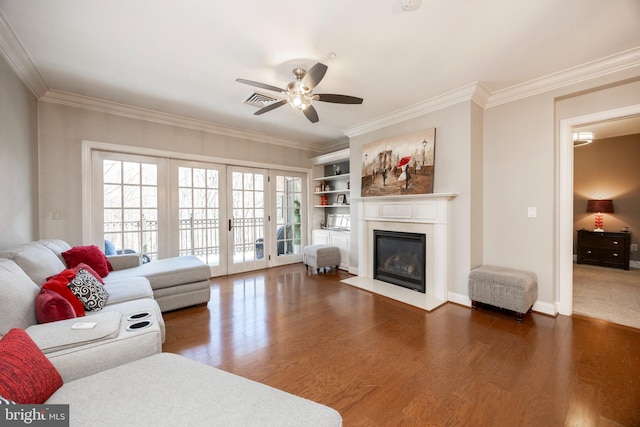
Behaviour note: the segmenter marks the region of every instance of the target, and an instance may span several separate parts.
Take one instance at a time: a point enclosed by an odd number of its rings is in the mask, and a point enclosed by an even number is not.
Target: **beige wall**
[[[263,165],[267,164],[281,167],[310,168],[310,157],[316,154],[308,151],[236,138],[111,114],[40,101],[39,106],[40,156],[42,160],[40,167],[40,234],[42,238],[62,238],[72,244],[88,243],[82,233],[82,178],[82,140],[181,153],[220,159],[229,164],[236,162],[251,162]],[[61,210],[63,220],[53,220],[53,209]]]
[[[485,110],[484,159],[484,244],[483,249],[484,263],[527,270],[536,273],[538,280],[538,299],[552,304],[554,297],[553,285],[554,209],[554,122],[553,97],[549,94],[527,98]],[[528,217],[528,207],[536,207],[538,217],[532,218]]]
[[[2,185],[0,200],[0,249],[6,248],[28,242],[38,237],[38,229],[37,166],[38,162],[37,151],[37,102],[35,97],[22,83],[0,55],[0,181]]]
[[[546,311],[554,311],[558,300],[561,283],[557,279],[556,252],[558,200],[558,170],[555,163],[558,159],[559,121],[590,114],[640,104],[640,87],[635,79],[640,75],[640,67],[625,71],[579,82],[570,86],[485,109],[484,116],[484,263],[525,269],[535,272],[538,277],[538,301],[545,306]],[[537,218],[527,218],[527,207],[537,207]]]
[[[614,204],[614,214],[603,214],[604,220],[604,230],[609,231],[618,231],[627,226],[632,234],[632,242],[637,244],[640,240],[640,133],[616,138],[598,139],[591,144],[574,149],[574,230],[585,229],[590,230],[594,229],[594,214],[586,213],[587,199],[612,199]],[[634,252],[630,255],[632,260],[640,260],[640,252]],[[574,234],[574,254],[575,250],[576,233]]]

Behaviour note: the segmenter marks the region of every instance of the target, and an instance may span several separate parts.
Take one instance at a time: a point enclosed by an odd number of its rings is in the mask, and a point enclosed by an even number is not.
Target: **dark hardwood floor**
[[[554,318],[534,313],[525,317],[524,323],[518,325],[514,313],[481,306],[475,313],[469,308],[450,303],[428,312],[340,283],[348,274],[341,271],[318,275],[307,274],[302,263],[249,273],[211,279],[212,298],[208,305],[165,313],[167,336],[163,349],[333,407],[340,412],[347,426],[640,426],[640,331],[588,318],[561,316]]]

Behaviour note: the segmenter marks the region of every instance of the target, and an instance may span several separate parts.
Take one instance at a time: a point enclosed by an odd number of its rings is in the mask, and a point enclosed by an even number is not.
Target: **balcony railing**
[[[191,218],[179,220],[178,224],[179,240],[179,255],[195,255],[210,264],[220,257],[220,219],[195,219]],[[157,238],[158,226],[158,221],[141,220],[143,221],[105,222],[104,227],[104,235],[106,240],[111,240],[118,249],[128,249],[148,255],[152,259],[158,259],[158,242]],[[235,243],[247,249],[242,251],[255,251],[256,240],[263,237],[264,223],[264,218],[234,218],[232,221]]]

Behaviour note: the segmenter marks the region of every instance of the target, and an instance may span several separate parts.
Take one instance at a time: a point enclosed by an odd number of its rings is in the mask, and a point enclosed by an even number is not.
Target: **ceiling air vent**
[[[257,92],[251,91],[245,98],[242,102],[246,104],[254,106],[259,108],[263,108],[275,102],[279,101],[279,99],[275,98]]]

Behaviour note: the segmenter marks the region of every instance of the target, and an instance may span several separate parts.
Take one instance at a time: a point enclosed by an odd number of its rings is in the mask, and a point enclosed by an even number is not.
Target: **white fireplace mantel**
[[[448,237],[447,222],[449,201],[456,197],[456,193],[438,193],[434,194],[354,198],[351,203],[358,208],[358,243],[359,253],[358,276],[344,280],[345,283],[407,303],[430,311],[447,302]],[[425,294],[385,282],[373,279],[373,230],[379,230],[423,233],[427,236],[426,271],[427,285]]]

